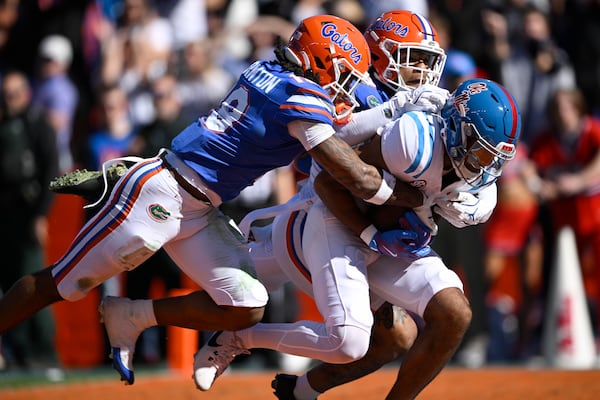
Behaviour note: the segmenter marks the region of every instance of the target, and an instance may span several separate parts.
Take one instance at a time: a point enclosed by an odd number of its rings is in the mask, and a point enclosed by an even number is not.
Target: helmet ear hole
[[[314,60],[316,65],[318,69],[325,69],[325,63],[319,57],[315,57]]]

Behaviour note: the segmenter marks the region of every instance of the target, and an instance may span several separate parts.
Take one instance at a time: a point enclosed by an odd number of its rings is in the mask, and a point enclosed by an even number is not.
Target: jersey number
[[[205,126],[209,129],[215,132],[225,132],[226,130],[242,120],[249,106],[249,91],[243,86],[239,86],[230,92],[228,96],[221,102],[220,107],[211,111],[205,121]]]

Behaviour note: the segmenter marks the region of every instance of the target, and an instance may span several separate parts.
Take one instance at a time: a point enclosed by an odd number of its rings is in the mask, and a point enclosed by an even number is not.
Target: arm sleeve
[[[495,208],[497,203],[497,186],[495,181],[493,183],[485,187],[478,192],[477,196],[479,197],[481,205],[480,208],[480,218],[479,223],[484,223],[489,219]]]
[[[400,117],[404,112],[404,106],[410,99],[412,91],[400,91],[387,101],[375,107],[354,113],[351,120],[346,124],[335,127],[337,136],[352,146],[367,140],[380,130],[385,125]]]
[[[343,125],[335,125],[335,131],[337,136],[352,146],[363,142],[373,136],[377,132],[378,128],[390,122],[392,118],[388,103],[384,103],[376,107],[355,113],[350,121]]]
[[[333,127],[331,125],[323,123],[317,123],[301,120],[296,120],[288,124],[288,130],[291,136],[299,140],[307,151],[310,150],[335,134]]]

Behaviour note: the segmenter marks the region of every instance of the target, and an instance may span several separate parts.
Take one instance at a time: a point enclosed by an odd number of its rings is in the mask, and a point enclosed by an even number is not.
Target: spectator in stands
[[[590,115],[582,93],[577,89],[564,89],[556,92],[549,102],[547,116],[551,124],[549,129],[541,133],[531,149],[530,158],[533,162],[537,171],[537,175],[528,175],[527,180],[529,186],[539,197],[541,202],[546,202],[550,213],[553,231],[552,244],[556,235],[564,226],[570,226],[574,230],[584,282],[585,291],[592,313],[593,329],[598,338],[600,318],[600,137],[600,120]]]
[[[10,71],[3,76],[1,85],[2,103],[0,123],[0,184],[2,191],[0,198],[0,206],[6,211],[0,229],[0,239],[7,250],[4,255],[3,266],[0,270],[0,292],[8,290],[23,274],[31,273],[42,269],[45,265],[44,250],[48,235],[48,225],[47,216],[53,200],[53,195],[47,188],[50,180],[58,174],[58,156],[56,144],[56,134],[41,111],[31,106],[31,88],[27,78],[22,72]],[[44,309],[8,332],[3,338],[4,354],[9,364],[23,368],[47,368],[48,376],[60,379],[62,373],[58,368],[59,362],[54,346],[54,321],[51,309]],[[51,375],[54,371],[60,375]]]
[[[177,74],[179,98],[182,104],[182,113],[188,118],[194,119],[206,113],[212,108],[219,104],[234,83],[234,76],[214,61],[215,55],[212,42],[207,40],[198,40],[186,44],[183,53],[183,60],[180,61],[179,68],[176,68]]]
[[[60,35],[51,35],[46,37],[41,41],[38,51],[38,79],[34,87],[33,104],[44,111],[51,125],[56,133],[56,142],[58,147],[59,169],[61,173],[69,171],[73,168],[73,160],[71,148],[71,142],[74,120],[77,109],[79,93],[74,83],[67,74],[73,58],[73,49],[68,39]]]
[[[149,123],[154,117],[154,110],[151,91],[151,81],[166,73],[173,52],[174,38],[170,23],[166,18],[159,16],[152,3],[148,0],[124,0],[124,12],[117,21],[117,26],[113,34],[104,38],[102,54],[102,85],[107,86],[117,85],[126,91],[130,103],[131,117],[134,123],[139,125]]]
[[[512,42],[508,31],[509,26],[504,15],[496,10],[488,8],[484,14],[486,18],[484,26],[488,29],[488,43],[486,47],[495,51],[492,56],[493,64],[500,66],[497,71],[490,71],[491,78],[499,81],[513,94],[520,107],[523,118],[523,130],[522,141],[528,145],[534,140],[535,136],[546,123],[546,106],[547,100],[557,89],[573,89],[576,84],[574,71],[566,52],[557,46],[552,37],[549,17],[545,12],[533,5],[529,5],[523,9],[523,22],[521,36]]]

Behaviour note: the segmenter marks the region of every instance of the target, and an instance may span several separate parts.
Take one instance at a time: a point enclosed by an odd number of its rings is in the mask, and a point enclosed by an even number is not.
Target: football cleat
[[[102,196],[105,188],[103,173],[102,171],[90,171],[86,169],[76,169],[52,180],[49,185],[49,190],[56,193],[77,195],[82,197],[89,202],[94,201]],[[128,169],[126,165],[122,164],[116,164],[109,166],[106,170],[106,177],[108,188],[107,192],[109,193],[115,185],[118,180],[126,173]]]
[[[284,374],[277,374],[271,384],[271,386],[274,390],[274,395],[280,400],[296,400],[296,399],[293,393],[296,385],[297,377],[296,375]]]
[[[137,318],[132,306],[133,301],[127,298],[108,296],[101,303],[98,308],[101,316],[101,322],[104,323],[111,347],[111,352],[110,357],[113,363],[113,368],[121,375],[121,381],[124,381],[126,385],[131,385],[134,383],[133,358],[137,339],[141,333],[146,328],[137,325]]]
[[[204,391],[208,391],[211,387],[216,379],[225,371],[236,356],[240,354],[251,354],[244,346],[234,332],[226,331],[216,331],[194,356],[194,373],[193,378],[198,389]]]

